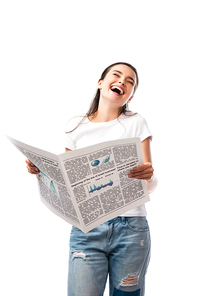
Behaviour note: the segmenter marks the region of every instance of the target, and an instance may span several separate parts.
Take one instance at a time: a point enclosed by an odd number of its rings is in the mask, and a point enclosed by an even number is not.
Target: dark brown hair
[[[100,96],[100,89],[97,89],[95,96],[90,105],[90,107],[88,111],[78,124],[72,131],[68,132],[69,133],[73,131],[81,124],[82,124],[85,119],[86,118],[87,118],[94,115],[97,112],[99,104]],[[99,81],[104,79],[107,74],[111,69],[113,67],[117,65],[125,65],[131,68],[135,74],[136,76],[136,83],[134,87],[134,94],[137,89],[139,83],[139,79],[137,71],[131,64],[123,62],[116,62],[118,63],[114,63],[107,67],[103,72],[99,80]],[[133,114],[128,110],[127,109],[127,104],[126,104],[122,106],[120,110],[119,115],[123,114],[131,116]]]

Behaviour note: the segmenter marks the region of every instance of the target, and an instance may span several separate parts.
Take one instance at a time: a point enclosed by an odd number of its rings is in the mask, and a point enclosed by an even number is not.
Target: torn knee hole
[[[123,286],[133,286],[138,284],[138,277],[136,275],[132,274],[130,274],[130,275],[126,277],[126,278],[122,280],[120,285]]]
[[[73,252],[72,255],[73,253],[72,260],[75,258],[79,258],[86,259],[86,255],[82,252]]]

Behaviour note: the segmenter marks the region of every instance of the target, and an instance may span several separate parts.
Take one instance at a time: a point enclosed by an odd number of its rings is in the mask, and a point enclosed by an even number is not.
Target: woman
[[[70,244],[69,272],[68,277],[68,296],[80,295],[83,296],[99,296],[103,295],[108,275],[109,275],[109,296],[122,295],[144,296],[145,290],[145,277],[150,257],[150,236],[148,224],[146,217],[145,205],[142,205],[120,216],[98,226],[86,234],[77,228],[73,226],[71,231]],[[149,192],[153,191],[156,186],[156,180],[153,174],[154,170],[152,166],[150,147],[150,141],[152,136],[143,117],[138,114],[128,111],[128,105],[131,101],[138,86],[139,79],[136,69],[131,65],[127,63],[115,63],[104,70],[98,83],[98,90],[88,112],[82,119],[74,118],[69,122],[68,127],[70,131],[66,133],[66,152],[102,142],[117,139],[133,137],[139,137],[141,142],[144,164],[131,170],[128,177],[137,179],[146,180]],[[26,160],[29,173],[36,174],[40,171],[28,160]]]

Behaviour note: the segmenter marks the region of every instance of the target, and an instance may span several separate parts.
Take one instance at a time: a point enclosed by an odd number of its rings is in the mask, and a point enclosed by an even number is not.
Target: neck
[[[120,113],[119,114],[119,109],[115,108],[112,108],[112,104],[111,106],[103,106],[105,105],[101,104],[101,100],[99,103],[98,109],[94,115],[89,118],[91,122],[108,122],[114,120],[119,117]]]

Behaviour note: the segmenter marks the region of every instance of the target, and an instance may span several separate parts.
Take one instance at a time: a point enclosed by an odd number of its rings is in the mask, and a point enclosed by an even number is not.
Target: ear
[[[104,81],[100,80],[98,82],[98,87],[100,90],[102,86],[102,82]]]
[[[133,98],[133,96],[132,96],[128,99],[127,103],[130,103]]]

